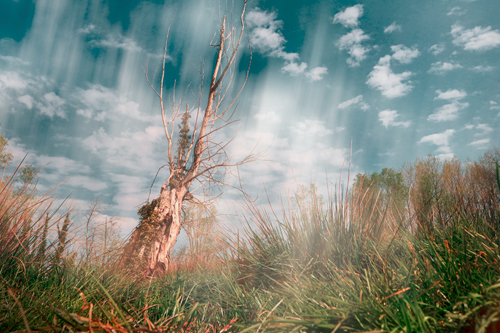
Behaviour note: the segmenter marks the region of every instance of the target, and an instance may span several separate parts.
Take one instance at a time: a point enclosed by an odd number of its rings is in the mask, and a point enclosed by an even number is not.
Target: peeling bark
[[[170,266],[171,254],[181,228],[181,220],[182,204],[187,191],[185,188],[168,190],[168,184],[164,184],[162,188],[160,197],[153,203],[155,206],[151,215],[144,218],[141,224],[135,229],[125,250],[123,263],[127,266],[141,269],[147,275],[156,275],[166,272]]]

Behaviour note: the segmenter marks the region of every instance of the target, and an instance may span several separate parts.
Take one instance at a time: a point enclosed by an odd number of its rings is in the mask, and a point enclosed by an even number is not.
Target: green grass
[[[59,243],[57,238],[50,238],[42,254],[39,249],[43,240],[43,229],[46,210],[52,214],[50,224],[53,228],[58,213],[43,206],[50,198],[30,196],[15,191],[13,182],[6,179],[0,186],[0,331],[91,331],[95,332],[114,331],[215,332],[457,332],[463,327],[475,324],[477,332],[482,332],[492,322],[500,319],[500,242],[497,231],[500,220],[496,222],[481,209],[448,201],[449,219],[432,229],[415,227],[419,223],[412,214],[397,214],[383,206],[369,206],[380,213],[367,215],[369,196],[336,194],[324,205],[316,198],[301,203],[281,216],[271,215],[249,204],[245,212],[248,219],[245,239],[228,243],[228,250],[219,254],[218,263],[173,271],[164,276],[152,279],[128,275],[120,270],[115,257],[110,256],[106,263],[91,264],[74,259],[71,247],[67,248],[65,259],[58,265],[54,261]]]

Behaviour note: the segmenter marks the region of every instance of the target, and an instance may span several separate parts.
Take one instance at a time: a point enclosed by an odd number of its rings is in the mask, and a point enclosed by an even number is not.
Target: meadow
[[[333,187],[324,199],[313,185],[299,188],[292,198],[284,198],[283,209],[275,207],[261,208],[248,202],[242,214],[246,228],[238,237],[219,238],[211,234],[191,241],[191,247],[176,256],[177,266],[162,277],[144,277],[139,272],[127,271],[120,266],[121,245],[108,234],[98,234],[96,229],[83,228],[84,242],[73,237],[72,217],[54,205],[50,195],[40,195],[32,181],[19,182],[20,167],[11,175],[4,175],[0,183],[0,332],[11,332],[347,332],[489,332],[500,318],[500,184],[497,161],[500,157],[500,149],[487,151],[478,161],[443,161],[431,156],[405,165],[399,170],[386,169],[370,175],[357,175],[351,188]]]

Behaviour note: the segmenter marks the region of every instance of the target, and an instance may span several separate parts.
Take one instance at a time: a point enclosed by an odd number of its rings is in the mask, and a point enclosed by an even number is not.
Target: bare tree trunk
[[[164,184],[162,187],[159,205],[155,210],[162,225],[158,239],[154,241],[150,255],[148,267],[150,273],[163,273],[170,267],[170,254],[171,254],[181,229],[181,219],[182,207],[184,196],[187,192],[185,188],[168,190],[168,184]]]
[[[217,173],[231,167],[247,163],[254,159],[251,154],[240,162],[232,163],[225,150],[231,140],[225,143],[214,142],[211,138],[214,133],[234,122],[231,115],[228,111],[234,104],[248,78],[249,68],[242,87],[233,100],[221,109],[221,104],[224,100],[233,79],[235,59],[244,31],[244,16],[247,0],[245,0],[240,18],[241,28],[237,37],[235,27],[226,32],[226,17],[222,18],[219,44],[213,45],[218,49],[217,58],[212,75],[206,108],[203,112],[199,102],[196,111],[196,118],[194,129],[190,132],[189,122],[190,112],[187,104],[185,113],[180,112],[181,101],[177,107],[174,98],[171,119],[166,118],[163,95],[167,44],[170,27],[165,42],[159,92],[155,89],[148,77],[146,64],[145,74],[149,84],[160,100],[162,120],[168,145],[167,150],[168,166],[170,174],[168,179],[162,187],[160,197],[141,207],[139,211],[141,218],[140,224],[133,233],[125,249],[122,262],[128,269],[141,270],[149,275],[160,274],[169,269],[172,251],[181,229],[182,205],[188,194],[190,187],[196,179],[201,186],[226,185],[224,181],[216,177]],[[176,129],[175,119],[182,118],[175,140],[174,136]],[[226,87],[223,81],[227,74],[229,82]],[[176,140],[177,153],[172,152],[175,145]]]
[[[169,184],[165,183],[162,187],[160,197],[152,202],[149,206],[150,210],[143,215],[142,222],[134,231],[131,237],[129,244],[125,250],[124,263],[131,268],[138,268],[148,275],[155,275],[163,273],[169,269],[171,259],[170,257],[181,228],[181,221],[182,205],[187,191],[184,187],[168,190]]]

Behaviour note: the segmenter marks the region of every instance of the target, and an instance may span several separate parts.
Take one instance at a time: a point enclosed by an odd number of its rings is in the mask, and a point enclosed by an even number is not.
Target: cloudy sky
[[[251,196],[264,198],[264,186],[273,201],[281,193],[311,181],[324,186],[326,175],[335,183],[352,142],[352,172],[373,172],[385,167],[400,168],[404,162],[431,154],[445,158],[475,159],[500,142],[500,7],[497,0],[348,1],[318,0],[249,0],[246,21],[253,54],[249,79],[240,98],[237,113],[240,121],[220,136],[230,137],[238,129],[238,136],[229,150],[230,155],[242,156],[254,149],[267,152],[263,159],[240,170],[243,183]],[[159,114],[158,100],[147,84],[143,71],[147,61],[153,69],[160,61],[168,25],[173,15],[166,68],[167,96],[172,96],[175,81],[178,96],[186,93],[185,101],[192,104],[200,86],[199,68],[202,61],[207,79],[214,62],[215,49],[209,45],[225,13],[230,18],[232,1],[204,0],[165,1],[115,0],[1,0],[0,5],[0,125],[18,161],[27,153],[29,163],[41,168],[40,190],[45,191],[66,180],[57,190],[60,197],[68,195],[82,204],[98,196],[108,205],[107,214],[125,217],[122,228],[128,232],[135,223],[137,207],[147,199],[149,188],[156,172],[165,162],[165,140]],[[249,50],[242,47],[235,72],[235,85],[241,84],[248,66]],[[234,1],[233,19],[236,27],[243,2]],[[153,188],[153,195],[159,194],[159,185],[168,175],[159,173],[160,182]]]

